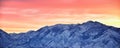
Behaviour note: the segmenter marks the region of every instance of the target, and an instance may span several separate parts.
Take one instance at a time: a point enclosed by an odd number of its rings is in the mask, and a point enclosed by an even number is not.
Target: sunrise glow
[[[96,21],[98,21],[107,25],[118,27],[120,27],[120,3],[119,5],[120,0],[24,0],[26,1],[20,0],[1,0],[2,6],[1,4],[0,11],[0,29],[2,29],[9,33],[14,33],[14,32],[16,33],[25,32],[29,30],[36,30],[42,27],[47,25],[62,24],[72,24],[70,23],[74,24],[81,23],[91,20]]]

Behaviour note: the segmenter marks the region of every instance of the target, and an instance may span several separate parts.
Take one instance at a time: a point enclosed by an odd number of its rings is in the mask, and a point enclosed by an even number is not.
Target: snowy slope
[[[120,28],[116,28],[111,26],[107,26],[98,22],[88,21],[88,22],[81,24],[59,24],[51,26],[46,26],[42,28],[37,30],[38,31],[28,31],[27,33],[13,34],[8,34],[1,30],[0,31],[0,48],[120,48]]]

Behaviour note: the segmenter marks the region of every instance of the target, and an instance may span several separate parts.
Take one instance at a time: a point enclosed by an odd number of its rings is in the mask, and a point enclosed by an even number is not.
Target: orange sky
[[[36,30],[44,26],[48,25],[52,25],[61,23],[64,24],[68,24],[72,23],[73,24],[85,22],[89,20],[98,21],[103,23],[109,25],[117,27],[120,27],[120,11],[119,7],[120,8],[119,4],[120,0],[23,0],[25,1],[19,0],[1,0],[1,4],[2,2],[0,9],[0,29],[2,29],[9,33],[13,33],[13,32],[17,33],[21,32],[25,32],[29,30]]]

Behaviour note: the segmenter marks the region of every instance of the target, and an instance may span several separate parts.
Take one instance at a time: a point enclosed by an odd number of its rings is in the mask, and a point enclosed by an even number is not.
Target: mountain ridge
[[[84,24],[100,24],[104,26],[111,27],[112,28],[120,29],[119,27],[114,27],[115,26],[105,25],[105,24],[96,21],[88,21],[81,24],[79,22],[78,24],[55,24],[55,25],[51,25],[51,26],[45,26],[38,29],[39,31],[41,28],[45,28],[45,27],[52,27],[52,26],[57,26],[57,25],[84,25]],[[7,33],[7,32],[6,33],[8,34],[20,34],[20,33]],[[35,31],[35,30],[30,30],[22,33],[25,33],[30,31]],[[6,32],[4,30],[0,29],[0,31]],[[37,31],[37,30],[36,30]]]
[[[117,28],[110,26],[105,25],[101,23],[94,21],[96,22],[92,21],[87,21],[89,22],[86,22],[82,24],[58,24],[51,26],[46,26],[39,29],[35,31],[29,31],[25,33],[20,33],[18,34],[14,33],[10,34],[6,33],[2,30],[0,30],[0,47],[5,48],[120,48],[120,28]]]

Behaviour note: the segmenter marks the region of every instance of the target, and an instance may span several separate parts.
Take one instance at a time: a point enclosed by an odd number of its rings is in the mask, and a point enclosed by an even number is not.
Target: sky
[[[97,21],[107,25],[118,27],[120,27],[120,8],[119,10],[120,6],[120,0],[0,0],[0,29],[2,29],[8,33],[19,33],[26,32],[30,30],[36,30],[41,28],[41,27],[54,25],[55,24],[74,24],[86,22],[90,20],[95,21]]]

